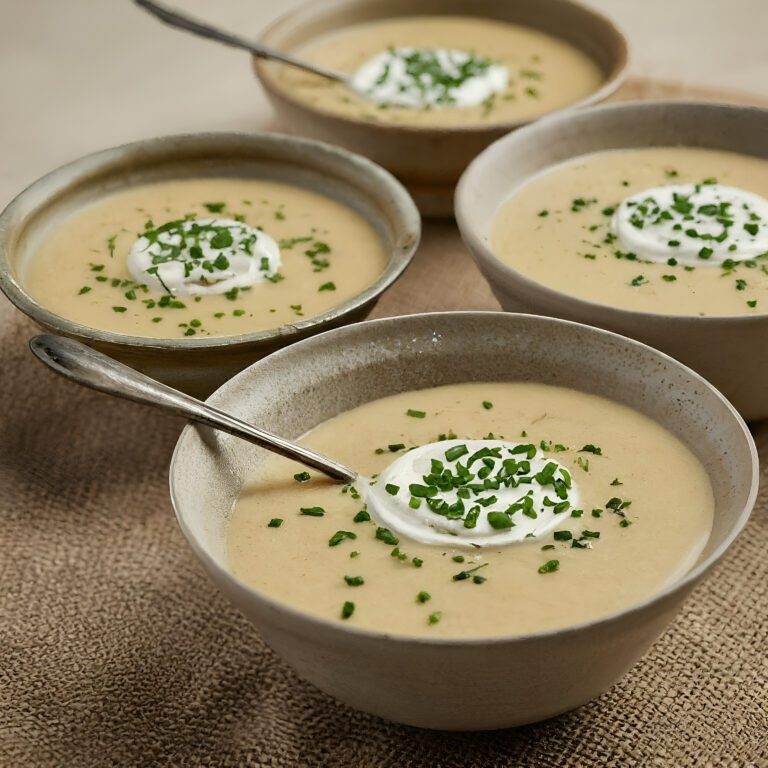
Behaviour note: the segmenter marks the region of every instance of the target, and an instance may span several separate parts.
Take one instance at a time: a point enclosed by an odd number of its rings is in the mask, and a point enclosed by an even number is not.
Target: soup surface
[[[309,614],[383,632],[444,637],[484,637],[535,632],[583,622],[636,604],[679,578],[696,562],[711,532],[714,501],[704,467],[680,441],[655,422],[623,405],[573,390],[532,383],[468,383],[398,394],[360,406],[316,427],[300,441],[374,478],[394,461],[408,457],[408,449],[434,441],[494,437],[534,447],[538,458],[566,467],[579,503],[558,511],[556,525],[544,534],[504,546],[429,544],[382,527],[380,520],[372,519],[365,483],[344,488],[284,458],[270,456],[236,503],[227,533],[229,567],[239,579],[277,600]],[[517,514],[518,524],[538,522]]]
[[[632,310],[683,315],[743,315],[768,310],[768,161],[753,157],[708,149],[672,147],[609,151],[582,156],[547,170],[514,191],[496,215],[491,234],[491,247],[496,256],[532,280],[579,298]],[[621,203],[633,205],[629,218],[616,224]],[[647,239],[648,253],[636,249],[643,239]]]
[[[411,16],[353,25],[320,37],[296,50],[303,58],[331,69],[353,74],[373,57],[394,49],[410,49],[425,52],[437,50],[464,52],[479,61],[506,68],[506,85],[479,104],[434,104],[420,108],[398,107],[384,100],[379,103],[340,84],[287,67],[272,68],[276,82],[292,96],[322,110],[361,120],[403,125],[444,127],[525,120],[582,99],[597,89],[604,79],[596,63],[588,56],[568,43],[533,29],[500,21],[460,16]],[[416,63],[418,70],[428,69],[428,63],[423,56]]]
[[[386,267],[387,255],[383,241],[363,217],[343,204],[307,189],[273,181],[216,178],[162,182],[118,192],[90,205],[52,229],[26,265],[22,265],[20,279],[32,297],[48,309],[64,317],[101,330],[155,338],[225,336],[268,330],[323,313],[351,298],[375,282]],[[280,266],[259,282],[215,294],[181,295],[174,286],[152,285],[151,276],[138,277],[129,270],[129,254],[139,238],[178,221],[197,223],[208,221],[223,222],[271,237],[279,250]],[[231,245],[219,252],[234,263]],[[195,284],[187,287],[198,291],[206,287]],[[258,254],[241,260],[258,260]]]

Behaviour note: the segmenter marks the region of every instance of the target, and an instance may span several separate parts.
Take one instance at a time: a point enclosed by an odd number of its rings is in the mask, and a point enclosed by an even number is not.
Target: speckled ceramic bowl
[[[291,131],[338,144],[365,155],[387,168],[407,185],[424,215],[451,216],[453,187],[469,161],[493,141],[529,121],[501,122],[478,126],[442,128],[396,126],[350,118],[312,107],[297,99],[279,85],[276,75],[278,65],[254,59],[254,68],[282,123]],[[516,23],[536,29],[571,43],[597,61],[604,77],[603,84],[589,96],[568,106],[576,107],[600,102],[614,92],[622,82],[627,62],[627,42],[612,22],[595,11],[569,0],[384,0],[326,0],[309,2],[291,11],[267,28],[260,37],[261,43],[282,50],[291,50],[327,32],[358,23],[401,16],[424,15],[468,15]]]
[[[542,170],[578,155],[603,150],[657,146],[691,146],[733,151],[768,159],[768,110],[706,103],[668,101],[608,105],[552,117],[510,135],[493,144],[470,165],[456,190],[456,217],[465,242],[504,309],[558,317],[598,326],[638,339],[676,357],[706,377],[726,395],[747,420],[768,418],[768,317],[766,311],[739,316],[693,316],[634,311],[580,299],[538,283],[499,260],[491,251],[490,234],[495,215],[512,190]]]
[[[755,501],[758,479],[757,455],[750,433],[733,407],[699,375],[656,350],[612,333],[564,321],[526,315],[468,312],[417,315],[367,322],[328,332],[281,350],[240,373],[209,398],[211,403],[279,434],[295,438],[326,419],[373,399],[429,386],[470,381],[533,381],[576,388],[628,405],[666,426],[701,460],[711,479],[716,505],[713,532],[694,569],[653,597],[602,619],[559,630],[521,636],[453,640],[393,635],[355,628],[353,624],[305,615],[238,581],[228,569],[224,535],[235,497],[265,457],[265,451],[204,427],[188,426],[180,436],[170,470],[171,495],[180,527],[215,583],[255,625],[267,643],[304,678],[350,706],[402,723],[437,729],[496,729],[542,720],[582,705],[614,684],[641,656],[668,625],[688,593],[723,554],[745,524]]]
[[[283,346],[314,333],[364,318],[384,291],[401,275],[413,256],[420,238],[420,216],[409,194],[388,172],[361,156],[321,143],[278,134],[245,134],[226,133],[160,137],[114,148],[83,157],[46,175],[22,192],[0,215],[0,289],[20,309],[46,330],[79,339],[165,383],[197,395],[206,395],[248,364]],[[44,235],[60,220],[103,196],[135,185],[181,178],[224,177],[271,179],[305,187],[345,203],[362,215],[382,237],[390,259],[384,271],[374,283],[358,295],[324,313],[273,329],[226,337],[155,339],[107,332],[79,324],[51,312],[26,294],[20,275]]]

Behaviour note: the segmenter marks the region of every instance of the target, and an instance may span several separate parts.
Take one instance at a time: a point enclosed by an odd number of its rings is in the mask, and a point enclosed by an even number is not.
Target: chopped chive
[[[347,600],[343,605],[341,613],[341,618],[346,619],[350,618],[353,614],[355,610],[355,604]]]
[[[413,566],[418,568],[422,567],[423,563],[422,559],[417,557],[413,557],[411,563],[412,561]]]
[[[544,564],[538,568],[538,573],[542,574],[551,573],[559,570],[559,560],[553,560],[548,561]]]
[[[366,509],[362,509],[354,516],[353,521],[357,523],[366,522],[370,521],[371,519],[370,515]]]
[[[389,529],[382,527],[378,527],[376,531],[375,538],[385,543],[393,546],[399,544],[399,540]]]
[[[112,308],[114,312],[118,313],[122,313],[127,311],[127,308],[122,306],[113,306]]]
[[[336,286],[334,282],[327,282],[323,284],[318,288],[318,292],[329,291],[336,291]]]
[[[387,493],[394,496],[398,494],[400,490],[400,486],[393,484],[389,483],[385,485],[385,489]]]
[[[274,528],[278,528],[282,525],[283,521],[283,519],[279,518],[274,518],[269,521],[269,522],[267,527]]]
[[[482,405],[485,410],[489,410],[493,408],[493,403],[489,401],[484,401],[483,400]]]
[[[293,475],[294,480],[298,482],[305,482],[310,480],[310,474],[306,470],[301,472]]]
[[[408,409],[406,412],[406,415],[415,418],[423,418],[426,416],[426,412],[412,409]]]
[[[93,289],[89,286],[84,286],[79,290],[78,295],[82,295],[92,290]]]
[[[465,559],[463,555],[456,555],[452,557],[453,562],[461,563],[465,562]]]
[[[308,507],[306,508],[300,508],[300,513],[303,515],[315,517],[321,517],[325,515],[325,510],[321,507]]]
[[[433,613],[429,615],[428,620],[428,624],[431,625],[437,624],[441,620],[442,616],[442,612],[438,611]]]
[[[487,519],[490,526],[496,530],[501,530],[510,528],[514,526],[514,523],[506,512],[494,512],[488,512]]]
[[[446,460],[450,461],[454,461],[464,455],[468,454],[468,449],[466,445],[463,444],[452,447],[446,450],[445,455]]]
[[[453,581],[462,581],[470,579],[475,573],[477,571],[487,566],[489,563],[484,563],[473,568],[455,574],[452,578]]]
[[[559,531],[554,531],[553,538],[558,541],[567,541],[572,539],[572,535],[571,531],[563,530]]]
[[[345,581],[349,586],[354,587],[360,586],[364,584],[364,578],[361,576],[344,576]]]
[[[346,539],[354,540],[358,536],[354,533],[349,531],[339,530],[329,539],[328,545],[332,547],[332,546],[336,546]]]
[[[416,601],[419,603],[425,603],[431,599],[431,595],[425,591],[421,591],[417,594]]]
[[[602,449],[592,444],[587,444],[582,447],[578,452],[586,452],[591,453],[595,455],[602,455]]]

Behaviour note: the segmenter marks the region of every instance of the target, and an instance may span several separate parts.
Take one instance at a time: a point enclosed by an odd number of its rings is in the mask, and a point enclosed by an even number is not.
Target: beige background
[[[25,348],[34,326],[0,299],[0,766],[29,766],[327,766],[599,768],[765,768],[768,764],[768,502],[765,485],[747,530],[651,651],[612,689],[580,710],[534,726],[491,734],[440,734],[392,725],[345,708],[294,677],[208,581],[177,528],[167,496],[167,465],[181,422],[77,387],[44,371]],[[249,130],[271,119],[244,56],[160,27],[123,0],[0,0],[0,204],[50,167],[104,146],[162,133],[211,129]],[[600,0],[626,27],[635,45],[635,74],[683,80],[708,88],[731,87],[768,99],[765,34],[768,0]],[[445,308],[498,308],[448,222],[428,224],[423,245],[407,275],[378,305],[376,315]],[[244,32],[292,2],[178,0],[183,7],[224,20]],[[624,90],[626,95],[701,95],[699,88],[662,87],[644,82]],[[756,431],[763,461],[768,451],[768,428]],[[435,280],[437,262],[449,282]]]
[[[152,135],[203,130],[249,130],[269,123],[270,111],[250,71],[247,55],[161,26],[127,0],[0,0],[0,139],[3,159],[0,165],[0,204],[47,170],[86,152]],[[593,0],[591,4],[613,16],[630,37],[634,61],[632,71],[648,77],[746,91],[768,98],[766,29],[768,25],[767,0]],[[169,4],[243,32],[256,32],[269,20],[298,4],[297,0],[168,0]]]

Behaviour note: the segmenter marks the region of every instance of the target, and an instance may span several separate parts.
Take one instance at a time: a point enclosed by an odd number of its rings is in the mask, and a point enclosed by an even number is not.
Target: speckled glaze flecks
[[[768,312],[741,316],[703,317],[632,311],[575,298],[530,279],[495,257],[490,248],[490,234],[494,216],[513,188],[547,167],[580,155],[604,150],[654,146],[676,146],[705,147],[767,158],[768,110],[694,102],[670,101],[633,103],[596,107],[566,116],[554,116],[501,139],[486,150],[470,165],[457,187],[455,200],[456,216],[463,239],[505,311],[529,312],[586,323],[635,338],[658,348],[694,368],[720,389],[748,421],[768,417],[768,355],[762,353],[768,341]]]
[[[743,421],[723,396],[694,372],[654,349],[609,332],[560,320],[516,314],[462,312],[417,315],[367,322],[331,331],[285,348],[240,373],[209,398],[211,403],[278,433],[292,438],[345,410],[386,395],[436,385],[478,380],[478,370],[484,381],[534,381],[576,388],[624,403],[664,425],[693,451],[711,475],[716,508],[712,535],[696,567],[681,580],[644,603],[600,620],[563,630],[525,636],[462,640],[434,640],[376,633],[303,615],[240,583],[228,573],[224,545],[224,532],[234,499],[266,454],[262,450],[204,428],[188,426],[179,439],[170,470],[171,495],[181,529],[216,584],[256,626],[263,637],[302,677],[351,706],[389,719],[422,727],[458,730],[504,728],[544,719],[576,707],[599,695],[624,674],[663,631],[691,589],[721,556],[745,524],[756,498],[758,470],[754,443]]]
[[[79,339],[167,384],[202,397],[252,362],[296,340],[366,317],[382,293],[402,274],[414,254],[420,238],[420,215],[408,193],[393,176],[367,159],[327,144],[273,133],[213,133],[160,137],[113,148],[80,158],[42,177],[15,198],[0,215],[0,289],[20,309],[46,330]],[[16,277],[17,266],[30,256],[46,229],[58,219],[104,195],[140,184],[203,176],[263,178],[302,186],[333,198],[353,208],[371,224],[383,240],[390,258],[384,271],[373,284],[357,296],[320,315],[267,331],[225,337],[156,339],[100,331],[56,315],[30,298]]]
[[[398,126],[353,119],[315,109],[291,97],[276,81],[270,63],[254,59],[254,69],[283,125],[294,132],[335,143],[371,158],[398,176],[413,194],[423,215],[449,217],[453,214],[452,197],[455,184],[468,163],[490,143],[528,122],[500,123],[451,129]],[[502,3],[495,0],[406,0],[327,0],[322,3],[308,2],[282,17],[263,32],[258,42],[279,49],[296,47],[331,30],[358,23],[403,16],[436,14],[447,15],[470,15],[510,22],[537,29],[570,43],[591,56],[604,72],[604,83],[588,97],[570,105],[568,109],[601,102],[614,92],[623,80],[627,62],[627,42],[610,20],[595,11],[570,0],[515,0]]]

